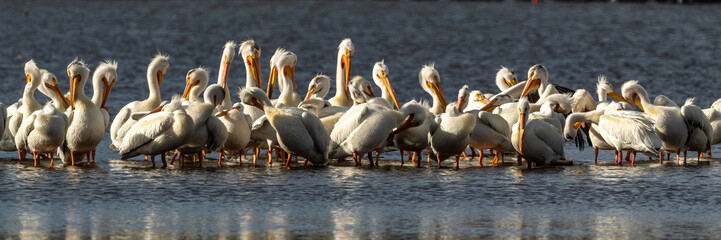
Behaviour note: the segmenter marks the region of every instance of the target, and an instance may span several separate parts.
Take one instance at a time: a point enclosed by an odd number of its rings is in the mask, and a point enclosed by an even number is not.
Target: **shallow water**
[[[669,161],[664,167],[644,159],[635,167],[610,165],[611,153],[601,153],[600,165],[594,167],[592,150],[577,152],[569,142],[566,149],[576,165],[529,171],[509,163],[503,166],[478,168],[466,159],[460,170],[453,170],[451,161],[444,162],[447,169],[400,167],[397,153],[385,153],[380,168],[338,166],[287,170],[278,166],[236,167],[229,161],[220,169],[207,160],[205,168],[153,169],[140,159],[122,162],[108,147],[107,137],[99,146],[96,167],[36,167],[16,164],[16,153],[0,152],[0,236],[27,238],[73,238],[124,236],[135,238],[202,237],[281,238],[627,238],[715,238],[721,233],[718,209],[721,162],[714,159],[679,167]],[[0,57],[0,86],[7,90],[0,98],[6,104],[20,98],[25,79],[22,73],[23,63],[31,58],[60,77],[61,84],[66,86],[65,65],[77,55],[94,67],[101,59],[112,58],[120,62],[118,80],[110,98],[111,116],[128,101],[146,97],[144,72],[149,59],[158,51],[171,54],[171,66],[161,88],[165,99],[183,90],[186,70],[201,65],[207,66],[214,77],[223,43],[230,39],[241,41],[252,36],[263,48],[261,63],[267,63],[275,47],[284,47],[298,54],[297,79],[302,94],[309,79],[319,71],[333,75],[336,46],[343,37],[352,37],[355,48],[353,73],[368,76],[374,62],[384,58],[401,102],[416,98],[429,99],[418,86],[417,73],[421,65],[435,61],[446,95],[453,96],[462,83],[489,93],[495,90],[492,80],[499,64],[515,68],[522,80],[528,66],[541,62],[550,69],[550,80],[565,86],[593,90],[596,76],[604,73],[615,86],[628,79],[639,79],[652,95],[665,94],[678,102],[695,95],[700,106],[707,107],[721,90],[713,79],[721,74],[716,59],[721,53],[717,43],[721,30],[713,23],[721,22],[718,5],[594,4],[554,3],[536,5],[508,2],[480,3],[458,2],[146,2],[28,2],[0,2]],[[232,64],[229,83],[235,88],[245,81],[241,63]]]

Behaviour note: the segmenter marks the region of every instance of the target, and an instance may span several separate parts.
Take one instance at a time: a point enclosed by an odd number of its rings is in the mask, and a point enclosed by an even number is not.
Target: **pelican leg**
[[[148,161],[148,155],[145,155],[144,157],[144,161]]]
[[[595,165],[599,165],[597,163],[598,153],[599,151],[597,147],[594,147],[595,151],[595,155],[594,160]]]
[[[403,150],[400,150],[401,156],[401,166],[405,165],[404,164],[404,157]],[[410,156],[410,151],[409,154]]]
[[[182,167],[184,166],[185,160],[184,161],[185,156],[182,154],[178,153],[179,157],[179,166]]]
[[[241,166],[242,165],[242,161],[243,155],[244,155],[242,150],[238,152],[239,155],[238,166]]]
[[[91,152],[87,152],[86,155],[87,160],[87,164],[85,165],[90,166],[91,164]]]
[[[623,151],[619,151],[618,166],[622,166],[623,158]]]
[[[177,153],[175,152],[174,151],[173,156],[171,159],[170,165],[174,165],[175,160],[177,156]]]
[[[204,157],[204,150],[199,153],[198,154],[199,163],[199,167],[202,167],[202,164],[204,159],[203,155]]]
[[[75,166],[74,155],[74,151],[70,150],[68,151],[70,151],[71,159],[71,166]]]
[[[495,154],[494,153],[493,149],[489,149],[489,154],[491,155]]]
[[[469,146],[469,147],[471,151],[471,158],[477,157],[476,156],[476,151],[473,147]]]
[[[438,154],[436,155],[437,161],[437,168],[440,169],[441,167],[441,163],[440,154]]]
[[[411,163],[415,163],[416,160],[414,156],[413,158],[410,153],[410,151],[408,151],[408,161],[413,162]],[[415,152],[414,153],[415,155]]]
[[[662,165],[663,165],[663,151],[660,151],[659,154],[659,164]]]
[[[479,165],[479,167],[483,167],[482,160],[483,160],[482,157],[479,157],[478,163]],[[482,150],[481,151],[482,153]]]
[[[150,157],[152,164],[153,168],[156,168],[156,165],[154,160],[155,156],[156,155],[151,155]]]
[[[308,157],[305,157],[304,166],[304,168],[307,168],[308,161]]]
[[[33,150],[34,165],[34,167],[37,167],[38,163],[37,164],[38,160],[38,154],[34,151]]]
[[[369,151],[368,156],[370,162],[370,166],[373,167],[373,159],[371,151],[370,153]]]
[[[92,153],[92,162],[94,165],[95,161],[96,155],[96,150],[92,150],[91,155]]]
[[[431,153],[427,153],[427,161],[429,165],[431,163],[430,154]]]
[[[272,165],[272,149],[270,146],[267,151],[268,161],[268,166],[271,167]]]
[[[224,157],[224,152],[222,148],[221,148],[219,153],[218,166],[221,167],[222,165],[222,163],[221,162]]]
[[[520,154],[518,154],[517,157],[518,158],[517,161],[517,165],[520,166],[522,165],[522,158]]]
[[[413,152],[412,158],[411,162],[413,163],[417,163],[415,164],[418,165],[421,163],[416,159],[417,157],[417,152]],[[410,156],[410,151],[409,154]]]
[[[483,159],[484,156],[483,149],[478,149],[478,154],[480,159]]]
[[[253,166],[257,165],[256,164],[257,156],[256,152],[257,153],[256,149],[257,150],[259,148],[253,148],[252,153],[253,154],[252,158],[253,162]]]
[[[464,159],[468,157],[467,156],[465,150],[462,152],[462,155]]]
[[[375,164],[377,168],[379,165],[380,164],[378,164],[380,152],[377,150],[376,151],[376,158],[375,162],[376,160]]]
[[[457,155],[455,156],[456,160],[456,169],[459,169],[459,156]]]
[[[686,165],[687,155],[687,150],[684,150],[684,165]]]
[[[292,155],[291,154],[287,154],[286,166],[289,167],[290,167],[290,160]]]
[[[24,159],[26,154],[25,150],[19,149],[18,148],[19,164],[22,164],[22,162]]]
[[[413,157],[416,164],[416,167],[420,167],[421,165],[421,160],[422,156],[421,156],[422,154],[419,150],[418,152],[414,152]]]
[[[697,165],[699,162],[700,164],[700,160],[703,156],[703,153],[702,152],[698,152],[699,157],[698,155]]]
[[[631,163],[633,167],[635,167],[635,163],[636,154],[635,150],[632,154],[632,158]]]
[[[49,155],[49,157],[51,161],[49,166],[52,167],[54,167],[54,157],[52,152],[50,152]]]
[[[532,169],[532,162],[527,160],[528,169]]]
[[[711,150],[709,150],[707,156],[709,157],[707,158],[712,158],[712,154]]]
[[[680,153],[680,149],[676,151],[677,163],[677,165],[679,165]]]
[[[631,155],[632,151],[627,151],[626,154],[625,161],[630,161],[630,159],[629,159]]]
[[[167,166],[166,155],[163,153],[160,154],[160,155],[162,163],[163,163],[163,168],[167,168]]]

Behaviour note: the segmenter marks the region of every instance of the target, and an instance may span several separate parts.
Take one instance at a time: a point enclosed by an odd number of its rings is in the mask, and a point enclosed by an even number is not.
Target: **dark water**
[[[263,48],[261,63],[267,63],[275,47],[284,47],[298,54],[297,77],[302,94],[309,79],[319,71],[333,75],[337,44],[343,38],[352,37],[356,50],[353,61],[353,73],[368,76],[374,62],[384,58],[401,103],[414,98],[429,99],[418,86],[417,73],[421,65],[435,61],[447,96],[453,96],[463,83],[486,92],[496,91],[492,80],[499,65],[515,68],[522,79],[530,65],[543,62],[551,71],[550,80],[572,88],[594,89],[596,75],[606,74],[617,87],[623,80],[639,79],[652,95],[663,94],[678,102],[695,95],[700,106],[706,107],[717,98],[721,31],[719,5],[676,5],[599,3],[581,4],[552,3],[536,5],[527,3],[409,2],[216,2],[162,1],[58,2],[28,1],[24,2],[0,2],[0,85],[4,90],[0,100],[7,104],[19,99],[25,82],[21,67],[31,58],[60,77],[62,86],[68,85],[63,73],[68,62],[78,56],[94,67],[106,57],[119,61],[119,78],[110,98],[111,116],[128,101],[146,97],[145,76],[147,62],[158,51],[171,54],[171,65],[161,90],[165,99],[182,91],[186,70],[201,65],[209,67],[215,76],[224,41],[254,38]],[[714,160],[679,167],[643,161],[636,168],[609,165],[612,153],[601,153],[601,166],[592,165],[592,151],[579,152],[567,144],[568,156],[575,158],[575,166],[527,171],[511,165],[479,169],[466,160],[461,170],[400,167],[397,161],[383,161],[379,169],[338,166],[307,170],[259,166],[181,169],[151,169],[149,162],[117,160],[106,139],[99,147],[96,167],[39,167],[16,164],[15,153],[0,153],[0,216],[0,236],[15,238],[59,238],[125,236],[133,238],[203,237],[282,238],[596,238],[715,238],[721,234],[720,211],[721,162]],[[229,84],[240,87],[245,78],[241,63],[232,64]],[[397,153],[386,153],[384,159],[398,159]]]

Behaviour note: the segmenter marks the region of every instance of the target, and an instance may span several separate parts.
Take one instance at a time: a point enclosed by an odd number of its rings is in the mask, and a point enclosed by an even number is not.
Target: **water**
[[[715,238],[721,233],[719,206],[720,162],[715,159],[678,168],[670,162],[663,166],[644,160],[636,168],[611,166],[612,153],[601,153],[599,166],[594,166],[592,151],[579,152],[567,144],[568,156],[574,158],[575,165],[528,171],[510,164],[479,169],[466,159],[459,170],[399,166],[397,153],[386,153],[379,169],[342,166],[287,170],[276,166],[236,167],[229,161],[220,169],[208,161],[205,168],[153,169],[143,160],[121,161],[108,147],[107,133],[98,150],[98,164],[93,167],[36,167],[16,164],[16,153],[0,152],[0,236],[14,238],[76,238],[122,236],[133,238],[213,238],[218,237],[273,238]],[[267,63],[275,47],[284,47],[298,54],[297,76],[300,94],[317,71],[333,75],[337,44],[342,38],[351,37],[356,48],[352,71],[367,77],[374,62],[384,58],[401,103],[414,98],[429,99],[418,86],[417,73],[421,66],[435,61],[446,95],[453,96],[462,84],[487,92],[496,91],[492,79],[500,65],[515,68],[522,80],[528,67],[539,62],[549,67],[551,83],[594,91],[596,76],[604,73],[618,89],[622,81],[638,78],[652,96],[663,93],[678,103],[693,95],[701,107],[708,107],[721,89],[713,79],[721,74],[716,59],[721,53],[717,40],[721,37],[719,7],[715,5],[675,5],[591,3],[550,3],[537,5],[509,2],[478,3],[466,2],[150,2],[29,2],[0,2],[0,51],[1,101],[8,104],[19,99],[25,82],[21,67],[30,58],[60,77],[61,86],[68,86],[64,68],[75,56],[83,59],[94,68],[102,59],[111,58],[120,62],[118,80],[109,99],[111,117],[128,101],[146,97],[145,72],[149,59],[158,51],[171,54],[171,65],[161,90],[165,99],[182,91],[186,70],[203,64],[215,75],[224,41],[231,39],[239,41],[252,37],[262,45],[261,63]],[[233,88],[245,82],[242,64],[232,63],[229,82]]]

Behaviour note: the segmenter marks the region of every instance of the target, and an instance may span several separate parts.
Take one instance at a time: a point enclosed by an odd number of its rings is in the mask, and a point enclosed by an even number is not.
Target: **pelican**
[[[217,84],[222,85],[224,92],[224,98],[218,106],[219,109],[226,109],[230,108],[233,104],[231,101],[227,83],[227,80],[230,66],[235,56],[235,49],[237,45],[234,41],[229,41],[225,43],[221,60],[219,68],[218,76],[218,80]],[[201,90],[205,88],[204,86]]]
[[[668,152],[676,152],[677,160],[680,152],[684,147],[690,133],[686,120],[682,114],[680,108],[676,107],[656,106],[650,102],[646,91],[636,80],[629,80],[622,85],[622,93],[625,98],[633,102],[653,120],[656,133],[663,143],[661,150]],[[659,153],[660,165],[663,161],[663,152]]]
[[[193,121],[181,105],[181,99],[176,96],[170,103],[160,106],[141,119],[128,130],[119,146],[119,152],[124,160],[139,155],[150,155],[154,168],[155,166],[154,156],[160,154],[163,161],[163,167],[167,167],[165,159],[165,153],[176,149],[182,145],[190,138],[193,133]]]
[[[17,133],[25,119],[29,117],[34,112],[41,109],[43,107],[37,101],[33,95],[41,83],[41,72],[34,60],[30,60],[25,65],[26,83],[23,94],[22,102],[22,106],[16,110],[13,116],[9,121],[9,129],[12,136],[15,147],[17,149],[20,163],[24,160],[26,153],[26,146],[21,144],[22,148],[17,148],[18,143],[14,142],[17,137]]]
[[[471,135],[469,146],[480,150],[485,149],[496,149],[496,154],[492,162],[494,164],[498,163],[499,158],[503,159],[503,153],[510,153],[515,151],[511,142],[511,130],[505,119],[500,115],[488,112],[495,104],[490,103],[477,111],[468,112],[477,115],[475,126]],[[482,166],[482,157],[479,157],[479,166]]]
[[[691,132],[686,142],[686,146],[689,150],[698,152],[698,160],[700,161],[703,153],[708,151],[711,149],[711,145],[713,141],[713,129],[710,122],[700,107],[694,105],[694,98],[689,98],[681,108],[681,112],[688,124]],[[684,164],[686,164],[686,149],[684,149]]]
[[[219,88],[215,88],[219,91],[206,91],[205,98],[213,102],[204,102],[200,103],[184,102],[183,107],[193,121],[193,128],[191,137],[181,146],[176,149],[180,154],[180,159],[181,165],[184,164],[184,155],[189,154],[198,154],[200,167],[202,164],[205,151],[217,151],[226,140],[228,136],[228,132],[224,125],[213,113],[216,108],[224,98],[224,92]],[[213,86],[219,86],[214,84]]]
[[[358,105],[367,102],[372,99],[375,98],[375,94],[370,84],[366,79],[361,76],[355,76],[348,84],[350,96],[354,103],[353,105]],[[386,105],[390,106],[390,102]]]
[[[277,81],[280,82],[280,87],[281,93],[276,101],[287,107],[297,107],[300,98],[296,99],[295,86],[293,82],[294,74],[294,69],[297,59],[296,55],[293,53],[280,48],[278,48],[271,61],[271,71],[268,86],[267,96],[270,98]]]
[[[606,98],[610,97],[620,102],[624,102],[630,104],[632,107],[632,103],[626,99],[619,93],[615,91],[611,84],[609,83],[604,75],[600,75],[597,80],[597,94],[599,101],[595,109],[606,109],[606,107],[611,101]]]
[[[134,113],[151,111],[160,105],[161,101],[160,87],[164,76],[169,66],[168,56],[160,54],[157,54],[151,61],[147,70],[147,79],[149,90],[149,95],[147,99],[140,101],[134,101],[127,104],[119,110],[112,122],[110,129],[110,135],[112,142],[110,148],[117,149],[125,134],[136,121],[129,117]]]
[[[659,95],[655,97],[654,101],[654,105],[661,106],[675,107],[679,107],[680,106],[666,96],[664,95]]]
[[[611,103],[606,108],[603,115],[599,118],[598,130],[603,138],[611,145],[615,148],[619,165],[622,161],[620,154],[624,151],[632,151],[633,155],[632,165],[634,165],[635,157],[637,151],[649,153],[657,155],[662,145],[661,141],[655,133],[653,123],[646,114],[632,111],[621,110],[621,104],[617,103]]]
[[[395,104],[396,110],[401,108],[399,104],[394,90],[392,86],[388,77],[388,68],[383,59],[380,61],[375,63],[373,68],[372,75],[374,83],[381,89],[381,98],[388,102],[389,106],[391,103]]]
[[[309,112],[314,114],[320,119],[324,126],[327,132],[332,132],[335,125],[340,118],[349,108],[345,107],[335,106],[331,106],[329,102],[325,100],[317,98],[313,98],[304,101],[300,103],[298,107]]]
[[[530,109],[530,105],[526,98],[522,98],[518,103],[519,121],[513,126],[511,140],[514,147],[519,154],[525,158],[528,164],[528,168],[532,169],[532,163],[548,165],[553,162],[558,160],[565,159],[564,152],[564,140],[555,127],[539,119],[530,119],[527,121]]]
[[[430,108],[431,113],[438,115],[445,112],[447,104],[446,99],[442,90],[439,79],[439,75],[438,71],[434,67],[434,63],[429,65],[424,65],[419,73],[419,81],[424,91],[425,91],[433,97],[433,104],[431,110]]]
[[[347,39],[342,40],[338,48],[338,54],[336,72],[336,89],[335,96],[329,100],[333,106],[340,106],[349,107],[353,104],[350,98],[347,84],[350,82],[351,59],[354,52],[354,47],[350,38],[345,38]]]
[[[243,113],[243,104],[239,103],[235,103],[232,108],[221,111],[215,115],[217,116],[224,125],[228,131],[228,136],[220,151],[221,157],[219,158],[219,162],[221,161],[225,153],[223,152],[238,153],[239,157],[238,165],[242,164],[242,156],[250,140],[251,129],[253,122],[249,115]]]
[[[199,68],[194,68],[188,71],[186,75],[186,85],[182,97],[192,103],[203,103],[205,99],[201,99],[199,96],[202,91],[206,89],[209,79],[209,74],[207,70],[202,67],[197,67]],[[226,101],[223,99],[217,99],[219,107],[222,103]],[[220,86],[225,93],[228,90],[220,84],[215,86]]]
[[[52,153],[62,144],[65,139],[65,135],[68,121],[67,116],[60,112],[53,104],[53,102],[49,102],[42,110],[35,111],[24,120],[16,135],[15,139],[16,147],[25,151],[29,150],[33,153],[34,161],[34,166],[38,166],[38,155],[41,153],[50,153],[51,168],[54,164]],[[63,97],[62,93],[57,84],[56,78],[52,73],[45,71],[42,76],[39,88],[43,93],[52,98]]]
[[[501,92],[505,91],[518,83],[517,78],[515,72],[511,69],[501,66],[501,69],[498,70],[496,74],[495,82],[497,86]]]
[[[713,131],[713,135],[711,145],[715,145],[721,142],[721,98],[718,98],[708,109],[704,109],[703,111],[710,123],[712,127]],[[710,158],[712,158],[711,152],[709,149],[708,156]]]
[[[427,105],[420,104],[414,100],[406,103],[401,107],[401,112],[408,113],[408,118],[412,118],[416,121],[422,122],[416,126],[410,127],[404,131],[399,131],[393,137],[394,146],[404,151],[413,152],[416,157],[412,160],[416,162],[417,166],[420,166],[421,151],[429,148],[429,137],[430,129],[435,129],[437,126],[434,117],[430,112]],[[403,158],[401,158],[401,164],[403,164]]]
[[[567,95],[563,94],[553,94],[548,97],[544,99],[542,99],[535,103],[529,103],[529,114],[533,113],[538,112],[545,103],[551,104],[553,111],[564,114],[567,114],[571,112],[571,99]],[[502,116],[508,123],[510,129],[517,122],[519,117],[517,112],[518,102],[512,102],[501,105],[494,109],[493,113]],[[499,104],[498,102],[495,104]]]
[[[529,115],[530,119],[539,119],[544,121],[548,123],[557,128],[558,132],[562,134],[563,130],[565,121],[565,117],[563,114],[556,112],[563,108],[566,112],[562,112],[565,114],[569,113],[571,111],[570,96],[563,94],[553,94],[556,96],[550,96],[549,99],[554,98],[560,99],[563,98],[567,98],[559,101],[544,101],[541,106],[538,112],[534,112]]]
[[[244,60],[244,64],[246,72],[246,82],[245,87],[262,87],[262,83],[260,63],[260,55],[261,51],[260,46],[256,44],[254,40],[250,39],[252,40],[247,40],[242,43],[239,48],[239,54]],[[264,112],[259,109],[254,107],[251,105],[244,105],[243,112],[248,115],[254,120],[255,120],[264,115]]]
[[[109,109],[106,105],[107,100],[109,96],[111,90],[115,83],[117,79],[117,62],[110,60],[106,60],[105,62],[101,62],[98,66],[93,73],[92,81],[93,85],[93,95],[91,100],[99,109],[103,115],[104,125],[106,130],[110,122],[108,110]],[[95,153],[93,150],[93,157]]]
[[[65,113],[68,117],[69,121],[69,125],[66,133],[65,144],[70,155],[71,165],[75,165],[75,159],[82,160],[83,154],[88,154],[95,149],[104,136],[105,130],[104,116],[99,107],[92,102],[85,94],[83,90],[89,74],[89,70],[82,61],[76,59],[69,64],[67,68],[71,84],[70,93],[70,107]],[[90,158],[87,163],[90,164]]]
[[[45,70],[41,70],[42,74],[42,82],[38,88],[42,93],[51,99],[51,101],[47,102],[46,105],[51,105],[55,108],[62,113],[69,107],[69,101],[63,94],[56,79],[55,75]]]
[[[249,146],[254,148],[253,159],[253,165],[256,165],[257,156],[260,152],[260,148],[267,148],[268,166],[272,166],[272,153],[273,149],[278,147],[278,143],[276,130],[273,127],[268,120],[268,117],[264,114],[253,122],[252,121],[252,125],[250,135],[250,141],[248,145]],[[256,108],[253,104],[251,107]]]
[[[313,165],[325,165],[328,161],[328,148],[330,139],[321,122],[316,116],[303,110],[295,108],[277,108],[272,105],[269,98],[259,88],[245,88],[239,92],[240,97],[245,104],[252,104],[256,107],[262,109],[266,114],[268,121],[276,131],[276,136],[282,149],[293,155],[304,157],[307,165],[309,160]]]
[[[310,81],[307,94],[306,95],[305,100],[308,100],[312,98],[317,98],[324,99],[328,93],[330,88],[330,78],[326,75],[322,74],[318,74]]]
[[[564,138],[569,141],[575,139],[575,138],[580,127],[588,126],[589,131],[587,133],[589,140],[594,148],[595,153],[594,162],[597,165],[598,154],[599,150],[615,150],[614,146],[610,145],[601,135],[598,130],[598,124],[600,117],[604,113],[605,109],[597,109],[591,111],[574,113],[570,114],[566,119],[564,130]]]
[[[459,159],[458,155],[464,151],[470,142],[470,137],[475,127],[476,120],[474,116],[470,114],[459,112],[463,101],[459,101],[455,106],[452,105],[448,105],[445,113],[436,118],[438,126],[436,129],[432,129],[430,133],[430,143],[432,151],[435,156],[438,163],[438,168],[441,168],[441,161],[451,156],[456,156],[456,168],[459,168]]]
[[[544,93],[547,95],[558,93],[573,93],[574,91],[570,89],[556,85],[551,85],[548,80],[549,76],[549,72],[544,66],[540,64],[536,64],[529,68],[528,73],[528,77],[527,84],[531,83],[532,84],[538,86],[538,99],[542,99]],[[523,97],[528,93],[524,91]],[[550,86],[553,86],[549,89],[546,89]],[[534,94],[533,98],[537,97]]]

